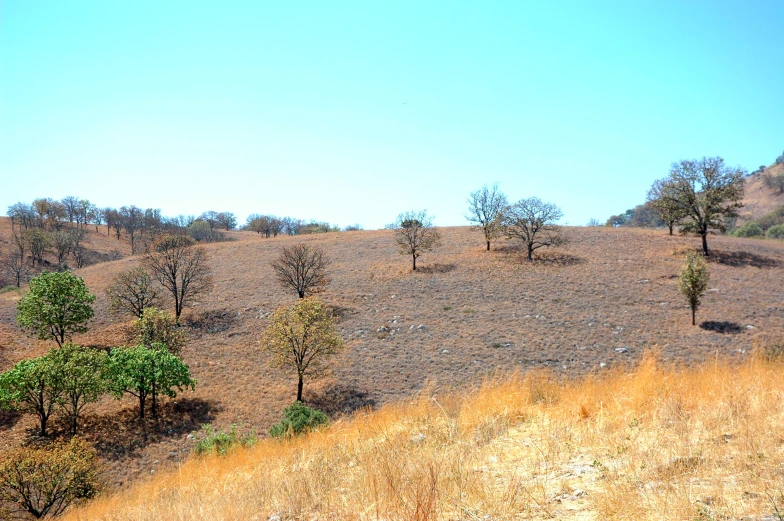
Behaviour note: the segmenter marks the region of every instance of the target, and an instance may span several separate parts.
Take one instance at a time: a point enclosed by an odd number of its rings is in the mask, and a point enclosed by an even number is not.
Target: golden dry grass
[[[738,366],[717,361],[686,369],[661,366],[654,355],[647,355],[635,369],[568,381],[539,372],[488,379],[482,386],[466,394],[440,396],[426,391],[407,401],[384,406],[376,412],[365,412],[293,441],[264,440],[252,449],[239,449],[226,457],[192,458],[175,471],[155,477],[69,513],[65,520],[262,520],[383,520],[632,519],[734,519],[765,515],[784,506],[784,432],[784,365],[753,356]]]

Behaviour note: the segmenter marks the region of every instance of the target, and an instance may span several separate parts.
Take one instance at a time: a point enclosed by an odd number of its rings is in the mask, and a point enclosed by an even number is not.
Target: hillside
[[[193,442],[187,435],[207,421],[221,427],[239,421],[263,433],[295,398],[295,379],[268,368],[266,356],[259,348],[259,336],[276,307],[297,301],[295,296],[276,285],[269,263],[282,245],[302,241],[322,246],[332,260],[332,282],[322,297],[335,308],[348,349],[335,360],[332,377],[305,383],[305,401],[326,410],[333,418],[361,407],[389,404],[427,388],[441,391],[467,386],[496,371],[547,369],[560,378],[605,372],[637,363],[645,350],[657,348],[664,362],[696,364],[709,360],[744,360],[761,339],[781,337],[784,326],[784,242],[712,237],[711,286],[697,317],[704,327],[691,327],[689,313],[674,280],[686,251],[698,247],[698,239],[667,236],[660,231],[633,229],[567,228],[570,246],[544,253],[536,264],[526,264],[511,243],[502,241],[485,253],[480,235],[465,228],[447,228],[438,252],[421,257],[422,270],[412,274],[408,258],[398,255],[390,231],[366,231],[264,239],[252,233],[236,232],[237,241],[207,245],[215,280],[215,291],[188,311],[185,323],[192,338],[182,353],[199,384],[196,390],[166,404],[160,424],[135,422],[133,401],[104,399],[86,418],[87,437],[97,448],[104,463],[104,477],[109,490],[187,459]],[[110,316],[104,291],[115,274],[136,264],[137,258],[127,257],[77,270],[97,298],[92,331],[74,340],[85,344],[109,346],[122,343],[125,318]],[[24,337],[15,324],[16,292],[0,294],[0,371],[22,359],[43,353],[49,345]],[[34,419],[5,414],[0,420],[0,448],[21,444]],[[383,324],[393,330],[384,337],[376,332]]]
[[[741,210],[741,223],[751,221],[757,220],[774,210],[784,206],[784,194],[783,194],[764,185],[762,174],[756,174],[746,179],[743,206]],[[765,173],[774,176],[784,174],[784,164],[774,164],[766,169]]]

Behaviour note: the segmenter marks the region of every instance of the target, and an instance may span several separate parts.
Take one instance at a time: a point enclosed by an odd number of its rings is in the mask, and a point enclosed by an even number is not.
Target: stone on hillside
[[[391,329],[386,326],[381,326],[377,329],[377,333],[388,333],[390,330]]]
[[[622,354],[622,353],[626,353],[630,350],[628,348],[624,347],[620,347],[615,349],[615,352]]]

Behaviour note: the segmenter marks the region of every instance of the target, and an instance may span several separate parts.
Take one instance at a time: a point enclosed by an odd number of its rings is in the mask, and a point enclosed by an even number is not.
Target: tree
[[[237,225],[237,220],[235,215],[231,212],[219,212],[216,217],[219,225],[223,227],[226,231],[233,230]]]
[[[485,185],[479,190],[475,191],[470,194],[468,199],[469,207],[466,219],[470,222],[475,223],[474,229],[482,231],[486,240],[487,251],[490,251],[491,241],[500,237],[502,230],[502,220],[503,212],[508,204],[506,196],[500,191],[497,183],[490,188]]]
[[[51,246],[52,241],[49,233],[41,229],[36,228],[32,228],[26,230],[23,234],[23,239],[29,248],[31,259],[32,264],[38,263],[39,265],[43,263],[43,257]]]
[[[65,259],[69,256],[74,245],[74,238],[70,232],[71,231],[55,231],[51,235],[57,257],[57,261],[58,269],[63,269]]]
[[[219,224],[218,216],[218,212],[211,210],[202,213],[198,219],[204,222],[208,225],[210,231],[212,232]]]
[[[673,235],[673,227],[686,217],[686,212],[684,208],[675,198],[675,186],[670,179],[661,179],[654,182],[647,194],[647,200],[650,205],[668,227],[669,235]]]
[[[21,298],[17,307],[17,323],[30,334],[42,340],[53,338],[60,347],[74,333],[82,333],[88,330],[87,323],[93,316],[92,304],[95,300],[95,296],[90,294],[83,280],[69,272],[51,273],[45,272],[30,281],[28,293]]]
[[[505,235],[510,239],[520,239],[527,248],[527,258],[530,263],[533,259],[533,252],[542,247],[558,246],[564,244],[565,240],[561,234],[561,228],[557,223],[562,217],[562,212],[555,204],[544,202],[536,197],[522,199],[508,208],[504,213],[503,222]]]
[[[417,259],[425,252],[429,251],[438,246],[440,239],[440,235],[437,229],[433,225],[433,217],[428,215],[426,210],[419,211],[410,211],[400,214],[391,228],[395,230],[395,240],[399,248],[399,253],[403,255],[410,255],[412,258],[412,265],[414,272],[417,269],[416,264]]]
[[[117,274],[114,278],[112,283],[106,291],[110,301],[110,311],[114,313],[125,311],[139,318],[147,307],[158,307],[162,300],[160,288],[150,274],[148,270],[143,267],[137,267]]]
[[[79,205],[79,198],[74,196],[67,196],[61,200],[61,204],[64,206],[65,212],[70,223],[74,223],[76,221],[76,217]]]
[[[36,415],[39,421],[39,436],[46,436],[48,420],[63,402],[65,389],[62,371],[53,362],[50,358],[43,357],[19,361],[12,369],[0,375],[0,404],[4,408]]]
[[[679,276],[679,287],[680,291],[688,301],[692,312],[692,325],[696,325],[696,311],[701,303],[701,299],[706,290],[709,279],[709,274],[706,262],[702,255],[695,253],[689,253],[686,257],[685,262],[681,268]]]
[[[343,348],[343,341],[337,332],[334,319],[329,313],[325,304],[315,297],[306,297],[291,307],[281,307],[274,313],[271,324],[264,332],[262,338],[262,346],[271,356],[270,364],[274,367],[296,371],[298,378],[297,401],[301,401],[303,388],[304,377],[323,374],[325,360]]]
[[[108,373],[109,391],[118,399],[127,393],[137,397],[139,401],[139,418],[144,420],[146,402],[149,397],[152,401],[151,410],[153,417],[157,417],[157,397],[162,395],[174,398],[181,392],[189,388],[193,391],[197,382],[191,378],[188,366],[179,358],[168,351],[164,346],[155,344],[151,347],[139,346],[113,349],[109,358]]]
[[[764,184],[769,188],[776,190],[778,190],[779,194],[784,194],[784,172],[778,174],[774,176],[771,172],[764,174],[763,178]]]
[[[4,259],[4,266],[7,272],[10,272],[14,279],[17,287],[21,287],[21,282],[27,278],[28,272],[25,265],[25,258],[28,244],[25,239],[21,224],[17,224],[15,218],[11,218],[12,240],[15,247]]]
[[[668,182],[672,185],[672,189],[663,194],[663,198],[680,207],[689,220],[681,227],[683,231],[695,233],[702,238],[703,255],[709,256],[707,235],[716,231],[725,232],[727,228],[727,219],[739,216],[738,209],[742,207],[743,189],[745,170],[739,167],[732,168],[725,166],[723,158],[717,157],[695,160],[684,160],[672,165]]]
[[[120,208],[120,212],[122,226],[128,234],[130,241],[132,254],[136,253],[135,239],[138,231],[142,228],[144,214],[142,210],[134,205],[129,206],[131,207],[124,206]]]
[[[178,322],[183,309],[195,297],[211,290],[212,286],[212,277],[207,261],[207,254],[205,248],[193,246],[193,240],[185,236],[165,235],[154,245],[154,249],[145,256],[143,262],[160,284],[173,295],[175,306],[175,317]]]
[[[87,405],[97,401],[106,389],[107,354],[103,351],[71,344],[66,344],[60,348],[52,350],[46,355],[58,375],[60,375],[63,394],[60,406],[69,425],[71,434],[76,435],[79,417]]]
[[[329,264],[329,260],[323,250],[318,247],[302,243],[289,247],[283,247],[278,257],[271,265],[281,286],[293,288],[301,299],[313,294],[321,292],[330,282],[326,274]]]
[[[0,461],[0,501],[15,505],[18,511],[26,511],[35,518],[54,517],[62,513],[66,508],[77,500],[94,498],[97,494],[99,489],[98,475],[94,452],[86,442],[77,438],[73,438],[68,442],[56,442],[44,447],[19,447],[3,455]]]
[[[135,341],[136,345],[143,345],[150,348],[156,345],[163,345],[172,353],[179,356],[182,349],[187,341],[187,335],[185,331],[177,325],[176,319],[168,313],[153,307],[146,307],[140,318],[134,323]]]

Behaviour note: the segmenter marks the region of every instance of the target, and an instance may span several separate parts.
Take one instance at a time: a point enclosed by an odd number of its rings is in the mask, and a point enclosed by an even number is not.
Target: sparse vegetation
[[[300,299],[321,292],[330,283],[326,272],[330,262],[322,248],[303,243],[289,247],[283,246],[279,255],[271,264],[277,279],[281,286],[294,290]]]
[[[557,224],[563,215],[560,209],[554,204],[545,202],[537,197],[523,199],[505,209],[503,220],[504,232],[507,238],[520,240],[527,249],[527,258],[529,262],[533,261],[533,254],[535,250],[544,247],[557,246],[565,244],[565,239],[561,233],[561,227]]]
[[[400,214],[392,227],[395,231],[395,240],[399,248],[399,253],[403,255],[410,255],[412,258],[412,268],[414,272],[417,268],[416,263],[418,258],[424,253],[429,251],[438,246],[440,239],[440,235],[437,229],[433,225],[433,218],[427,214],[426,210],[419,211],[410,211]]]
[[[274,438],[290,437],[305,433],[320,426],[328,424],[328,417],[322,412],[304,405],[299,401],[297,401],[285,409],[283,417],[279,423],[270,428],[269,435]]]
[[[500,191],[497,183],[489,188],[485,185],[479,190],[473,192],[469,195],[468,202],[469,206],[466,218],[469,222],[474,223],[475,229],[482,231],[486,242],[487,251],[490,251],[491,242],[501,236],[503,231],[502,220],[504,211],[508,205],[507,199],[504,193]]]
[[[193,452],[199,456],[214,454],[221,456],[227,455],[229,451],[237,447],[250,447],[256,444],[257,438],[255,431],[242,432],[242,426],[236,424],[232,424],[227,431],[220,429],[216,431],[211,424],[204,424],[201,428],[200,432],[196,434],[196,441],[193,448]]]

